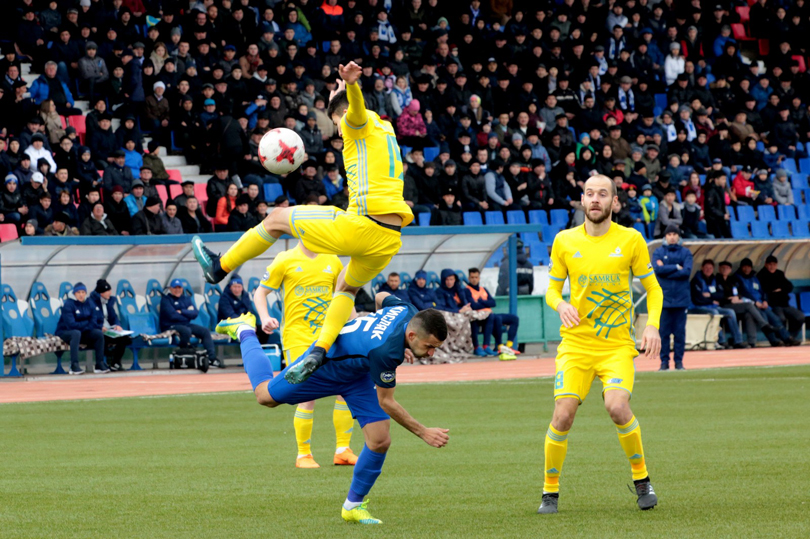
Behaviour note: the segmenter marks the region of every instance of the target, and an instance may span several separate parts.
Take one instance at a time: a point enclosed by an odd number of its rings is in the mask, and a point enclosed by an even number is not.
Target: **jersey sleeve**
[[[336,261],[336,268],[334,272],[334,277],[332,289],[334,291],[338,291],[337,285],[339,277],[344,268],[343,264],[338,257],[335,257]]]
[[[640,233],[635,233],[635,247],[633,251],[633,256],[631,269],[634,275],[640,279],[647,292],[647,304],[648,318],[647,325],[658,328],[663,305],[663,293],[653,270],[646,242],[643,238]]]
[[[552,247],[551,260],[549,266],[549,284],[546,295],[546,302],[552,309],[556,310],[560,302],[563,302],[562,293],[564,283],[568,275],[568,269],[565,262],[564,255],[564,247],[562,241],[562,236],[557,236],[554,241]]]
[[[344,138],[357,139],[365,138],[373,127],[369,112],[366,108],[362,92],[358,84],[347,85],[347,96],[349,100],[349,107],[347,112],[341,120],[342,127],[341,131]]]
[[[369,353],[369,374],[373,383],[379,387],[388,388],[392,388],[396,386],[396,369],[404,361],[404,354],[403,341],[400,330],[396,334],[389,337],[384,344],[376,348]]]
[[[268,267],[261,280],[260,286],[273,290],[277,290],[280,289],[286,270],[286,258],[282,252],[273,261]]]
[[[634,276],[641,280],[653,275],[654,273],[648,249],[645,241],[640,233],[636,232],[633,236],[633,243],[632,248],[633,256],[631,264],[631,269]]]

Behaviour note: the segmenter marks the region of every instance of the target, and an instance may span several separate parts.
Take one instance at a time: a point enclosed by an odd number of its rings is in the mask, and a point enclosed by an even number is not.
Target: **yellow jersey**
[[[316,340],[320,332],[326,312],[331,301],[338,277],[344,266],[336,255],[319,254],[314,258],[309,257],[297,246],[279,254],[267,268],[259,286],[278,291],[281,298],[282,319],[280,322],[282,334],[282,345],[285,351],[300,346],[307,347]]]
[[[549,287],[546,297],[547,304],[555,310],[562,299],[561,292],[567,277],[570,284],[570,303],[579,313],[580,323],[572,328],[561,327],[562,342],[558,348],[559,352],[582,352],[614,350],[623,347],[635,347],[633,296],[631,286],[633,276],[639,277],[647,290],[648,324],[658,327],[663,298],[661,289],[654,274],[645,240],[637,230],[612,223],[607,233],[598,237],[588,236],[583,225],[560,232],[554,239],[549,267]]]
[[[403,195],[404,180],[401,153],[394,130],[390,123],[384,121],[374,112],[366,110],[366,121],[357,128],[347,122],[345,116],[341,121],[342,137],[344,141],[343,156],[350,196],[350,200],[347,212],[352,214],[368,215],[398,214],[402,219],[402,227],[407,226],[414,218],[410,207],[404,202]]]

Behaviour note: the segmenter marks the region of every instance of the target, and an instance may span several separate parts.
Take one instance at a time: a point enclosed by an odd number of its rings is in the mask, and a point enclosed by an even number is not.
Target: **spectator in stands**
[[[525,252],[523,242],[517,239],[517,273],[518,295],[531,295],[534,287],[534,268]],[[503,296],[509,294],[509,272],[510,264],[508,252],[505,246],[503,252],[504,255],[501,261],[499,270],[498,281],[497,295]]]
[[[116,312],[117,298],[113,295],[111,285],[104,279],[99,279],[94,290],[90,295],[88,301],[102,312],[102,330],[108,330],[123,331]],[[124,371],[122,359],[127,347],[132,343],[132,339],[128,336],[112,337],[105,334],[104,338],[106,358],[110,359],[107,363],[111,371]]]
[[[235,209],[239,190],[235,183],[231,183],[228,187],[225,195],[220,198],[217,203],[214,220],[214,229],[219,232],[228,230],[228,223],[231,212]]]
[[[190,295],[186,294],[181,279],[173,279],[170,284],[169,293],[162,296],[160,310],[160,331],[175,330],[179,336],[179,348],[189,348],[192,335],[198,338],[207,352],[210,364],[221,368],[221,362],[217,357],[210,331],[205,327],[191,322],[199,317],[199,312],[194,304]]]
[[[710,237],[699,228],[701,223],[705,224],[703,217],[704,213],[697,201],[697,196],[695,191],[686,191],[682,212],[683,220],[682,229],[684,238],[688,239],[701,238],[701,239]]]
[[[30,88],[31,97],[37,105],[41,105],[41,103],[47,99],[53,100],[60,115],[66,116],[79,115],[83,114],[81,110],[75,107],[75,102],[67,84],[57,77],[57,63],[50,61],[45,64],[44,73],[37,78],[32,84]]]
[[[312,159],[310,159],[301,166],[301,176],[296,183],[294,196],[299,202],[305,200],[308,196],[312,195],[316,196],[319,204],[325,204],[327,201],[326,190],[321,179],[317,178],[317,163]]]
[[[756,346],[758,329],[764,332],[772,332],[776,330],[768,322],[753,302],[739,295],[742,288],[740,280],[736,274],[732,273],[732,264],[728,261],[722,261],[719,265],[719,274],[716,278],[718,287],[723,291],[724,300],[720,304],[736,312],[738,319],[744,323],[749,345],[752,348]]]
[[[129,193],[132,187],[132,183],[135,179],[130,168],[126,164],[126,153],[122,150],[116,150],[111,155],[112,161],[106,169],[103,178],[103,183],[105,192],[111,192],[116,185],[120,185],[124,190],[125,193]]]
[[[689,296],[689,278],[692,268],[692,253],[680,244],[680,230],[677,225],[667,225],[664,232],[665,244],[655,250],[652,257],[653,268],[664,293],[664,303],[660,325],[660,329],[662,336],[662,347],[660,355],[661,363],[660,370],[668,370],[670,359],[670,335],[674,336],[674,364],[676,370],[682,370],[685,347],[687,309],[690,303]]]
[[[144,196],[148,197],[151,196],[159,196],[159,193],[155,184],[153,177],[152,171],[149,167],[145,166],[141,166],[139,170],[140,181],[143,183],[144,189]]]
[[[104,204],[98,201],[92,206],[92,213],[83,222],[81,228],[81,236],[117,236],[119,234],[105,212]]]
[[[495,159],[489,164],[488,171],[485,175],[486,189],[489,200],[489,205],[493,211],[503,211],[515,209],[514,202],[511,190],[503,175],[504,163],[502,159]]]
[[[185,180],[181,183],[182,193],[173,198],[179,209],[185,207],[187,199],[194,196],[194,189],[195,183],[190,180]]]
[[[32,163],[38,163],[40,159],[45,159],[51,167],[52,170],[56,168],[56,164],[49,149],[45,148],[46,137],[41,133],[35,133],[31,139],[31,144],[25,149],[25,153],[30,157]]]
[[[209,233],[213,231],[211,223],[204,215],[195,196],[191,196],[186,199],[186,206],[179,209],[179,215],[184,233],[189,234]]]
[[[474,311],[485,311],[490,313],[488,317],[483,320],[471,320],[472,332],[472,340],[476,355],[481,357],[498,355],[501,360],[513,360],[519,352],[514,349],[519,323],[518,317],[509,313],[500,313],[496,314],[491,312],[496,305],[496,300],[486,288],[480,285],[480,269],[471,267],[468,271],[468,282],[466,286],[466,300]],[[503,329],[504,325],[508,326],[508,332],[506,345],[502,345]],[[478,346],[478,332],[480,327],[483,327],[483,346]],[[494,334],[494,347],[489,347],[490,339]]]
[[[62,126],[62,122],[61,118],[56,110],[56,107],[53,101],[48,99],[43,102],[40,107],[40,115],[43,121],[48,138],[49,143],[54,147],[58,145],[61,139],[65,134],[65,130]]]
[[[132,235],[162,235],[166,233],[163,224],[160,208],[161,200],[156,197],[149,197],[144,204],[144,208],[132,217]]]
[[[674,190],[668,189],[665,195],[659,206],[658,213],[658,218],[655,227],[655,238],[663,237],[665,231],[672,225],[679,230],[683,222],[680,206],[676,201],[676,194]],[[678,232],[679,236],[677,242],[680,238],[680,232]]]
[[[749,344],[744,341],[739,329],[737,313],[742,321],[750,315],[738,300],[732,302],[729,298],[736,297],[736,293],[726,295],[724,287],[729,286],[729,292],[733,291],[733,282],[729,281],[725,285],[719,282],[722,276],[716,278],[714,274],[714,262],[710,259],[705,259],[702,264],[701,271],[695,274],[690,283],[691,308],[689,312],[693,314],[706,314],[719,315],[724,317],[726,331],[731,334],[731,342],[727,344],[726,333],[721,332],[719,343],[721,347],[748,348]],[[753,337],[753,345],[756,345],[756,327],[754,324]],[[753,336],[749,331],[749,337]],[[721,262],[721,271],[723,266]]]
[[[22,187],[21,194],[23,201],[29,210],[38,204],[40,196],[47,191],[47,179],[39,172],[33,172],[29,178],[29,182]]]
[[[799,346],[800,342],[792,338],[790,334],[785,328],[779,318],[771,308],[760,282],[753,270],[753,265],[751,259],[745,257],[741,262],[736,274],[740,288],[739,292],[742,297],[752,301],[770,326],[770,330],[763,328],[765,334],[772,346]]]
[[[162,222],[166,234],[183,234],[182,224],[177,215],[178,209],[176,205],[173,201],[169,201],[166,205],[165,211],[161,213]]]
[[[255,216],[250,210],[250,197],[246,194],[241,194],[236,200],[236,204],[234,210],[230,212],[227,225],[227,230],[232,231],[239,231],[244,232],[256,226],[258,222]]]
[[[732,237],[729,224],[730,216],[727,210],[726,193],[725,189],[727,177],[725,173],[721,171],[720,174],[707,176],[707,180],[705,186],[705,198],[704,211],[708,233],[719,239]]]
[[[59,337],[70,345],[70,374],[77,375],[85,373],[79,363],[79,344],[84,344],[95,351],[95,373],[106,373],[110,371],[105,361],[104,354],[105,343],[102,331],[103,323],[103,313],[93,302],[87,301],[87,287],[81,282],[76,282],[72,290],[72,298],[65,299],[55,333]]]
[[[108,196],[104,203],[105,211],[114,228],[122,235],[130,235],[131,229],[131,221],[132,213],[124,197],[123,187],[119,186],[115,186],[109,198]]]
[[[109,80],[110,74],[104,58],[97,56],[98,50],[97,44],[93,41],[88,41],[85,46],[85,55],[78,62],[78,70],[80,82],[79,89],[87,94],[89,101],[92,103],[97,95],[102,91],[102,85]]]
[[[170,123],[170,107],[169,102],[164,95],[166,88],[165,82],[157,81],[152,86],[152,95],[145,98],[144,118],[145,124],[144,129],[149,132],[153,132],[156,136],[160,137],[164,129],[168,128]]]
[[[121,147],[117,144],[116,139],[111,127],[111,117],[105,113],[98,116],[99,125],[88,138],[88,146],[95,161],[97,169],[105,170],[113,160],[113,155]]]
[[[414,279],[408,287],[408,298],[410,302],[416,306],[419,310],[423,310],[436,307],[436,299],[434,290],[427,287],[427,274],[424,270],[420,270],[415,273]]]
[[[448,185],[443,187],[442,192],[442,200],[436,213],[437,215],[436,224],[443,226],[458,226],[462,224],[461,207],[456,198],[456,189],[452,186]]]
[[[52,223],[53,219],[53,209],[51,205],[52,200],[50,193],[45,192],[40,195],[39,204],[31,209],[30,215],[30,219],[36,219],[39,228],[43,228]]]
[[[778,205],[794,205],[795,202],[791,183],[788,179],[787,171],[783,169],[776,170],[776,180],[772,184],[774,195],[774,199]]]
[[[400,288],[401,280],[399,273],[393,272],[388,274],[387,281],[380,286],[379,292],[387,292],[407,302],[409,299],[408,291],[403,288]]]
[[[217,213],[217,208],[219,200],[226,195],[232,182],[229,177],[228,166],[225,162],[219,162],[214,165],[214,175],[207,181],[206,191],[208,198],[206,205],[206,214],[214,217]]]
[[[144,194],[144,183],[140,180],[134,180],[131,185],[130,193],[125,197],[124,201],[129,211],[130,216],[133,217],[137,213],[143,209],[147,197]],[[122,186],[118,185],[112,188],[114,192],[118,188],[123,194],[124,190]]]
[[[143,154],[143,166],[147,167],[151,170],[154,181],[158,184],[165,184],[169,180],[169,176],[164,164],[160,156],[161,149],[160,144],[157,140],[153,139],[147,145],[148,153]]]
[[[30,217],[23,226],[23,230],[21,236],[32,236],[41,235],[41,230],[38,223],[36,219]]]
[[[70,225],[72,218],[66,212],[59,212],[54,217],[53,223],[45,227],[44,232],[44,236],[79,236],[79,232],[77,228]]]
[[[783,325],[787,326],[793,340],[799,342],[799,334],[805,322],[805,316],[802,311],[790,305],[790,295],[794,288],[792,282],[787,279],[783,271],[778,269],[778,259],[770,254],[766,259],[764,268],[759,271],[757,275],[768,303],[770,307]]]
[[[3,222],[18,224],[28,215],[28,207],[23,200],[20,191],[17,176],[10,173],[6,175],[2,193],[0,193],[0,212],[4,216]]]

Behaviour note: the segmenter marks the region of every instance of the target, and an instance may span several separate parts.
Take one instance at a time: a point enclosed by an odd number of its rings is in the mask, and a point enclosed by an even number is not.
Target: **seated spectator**
[[[21,190],[22,199],[26,206],[30,209],[34,207],[39,203],[39,199],[41,195],[47,192],[47,179],[39,172],[34,172],[30,177],[29,182],[24,185]]]
[[[59,212],[54,217],[53,223],[45,227],[44,232],[44,236],[79,236],[79,230],[69,224],[73,222],[73,220],[66,212]]]
[[[732,273],[732,264],[728,261],[722,261],[719,265],[719,274],[716,278],[718,288],[723,292],[723,298],[720,302],[721,306],[731,309],[736,315],[738,320],[743,322],[749,346],[753,348],[757,344],[757,330],[772,332],[776,329],[771,326],[753,302],[740,296],[742,285],[737,275]],[[731,320],[727,319],[730,327]],[[729,328],[732,332],[735,330]]]
[[[78,148],[78,159],[76,163],[76,179],[79,180],[79,189],[82,194],[86,194],[88,189],[101,187],[102,183],[101,177],[97,168],[97,163],[93,162],[93,157],[90,149],[84,145]]]
[[[133,180],[130,192],[124,199],[124,201],[129,211],[131,217],[143,209],[147,196],[144,195],[144,183],[140,180]],[[124,192],[123,187],[119,185],[112,188],[114,192],[119,187],[121,192]]]
[[[166,233],[164,228],[160,210],[160,199],[156,197],[149,197],[144,204],[144,208],[132,217],[132,235],[162,235]]]
[[[206,191],[208,198],[205,209],[207,216],[216,216],[219,200],[227,194],[232,183],[233,183],[229,177],[228,165],[222,162],[214,164],[214,175],[207,181]],[[223,224],[228,223],[226,218]]]
[[[664,231],[672,225],[680,230],[683,220],[681,213],[680,206],[676,201],[676,195],[674,190],[670,189],[666,193],[660,204],[658,211],[658,216],[655,227],[655,238],[663,237]]]
[[[161,215],[164,229],[166,234],[183,234],[182,224],[177,216],[178,207],[171,201],[169,201],[166,206],[165,210]]]
[[[159,193],[156,187],[155,183],[151,169],[145,166],[141,166],[139,172],[140,180],[143,184],[144,188],[144,196],[148,197],[153,196],[159,197]],[[162,201],[161,203],[161,209],[163,206]]]
[[[736,274],[740,287],[740,295],[744,298],[752,301],[770,326],[770,330],[763,328],[765,334],[772,346],[800,346],[800,341],[795,340],[785,328],[779,318],[770,306],[767,300],[762,286],[753,270],[752,260],[745,258],[741,262]]]
[[[92,41],[88,41],[85,46],[85,55],[78,62],[78,68],[80,83],[80,92],[86,92],[88,96],[88,100],[92,103],[101,90],[104,83],[108,81],[110,74],[104,58],[97,56],[98,51],[98,47],[96,43]]]
[[[437,213],[437,219],[435,224],[443,226],[458,226],[462,224],[462,216],[460,204],[456,201],[456,189],[451,186],[444,186],[442,193],[442,201],[439,206]]]
[[[47,99],[53,100],[59,114],[64,116],[81,115],[83,114],[81,110],[75,107],[75,102],[67,84],[57,78],[57,63],[50,61],[45,64],[44,73],[37,78],[32,84],[30,88],[31,97],[37,105],[41,105],[41,103]]]
[[[436,307],[436,302],[435,291],[427,287],[427,274],[424,270],[420,270],[415,273],[414,279],[408,287],[408,301],[416,306],[419,310],[423,310]]]
[[[94,290],[90,295],[88,301],[94,304],[97,309],[101,310],[103,321],[102,330],[106,330],[110,329],[118,331],[124,330],[119,323],[119,319],[116,312],[117,298],[112,293],[111,285],[105,279],[99,279]],[[105,353],[109,360],[107,363],[111,371],[125,371],[121,361],[127,347],[133,342],[129,336],[113,337],[106,335],[104,336],[105,348]]]
[[[770,254],[766,259],[764,268],[756,274],[762,286],[762,290],[770,307],[782,324],[787,326],[793,340],[799,342],[799,334],[805,322],[805,316],[802,311],[790,305],[790,294],[794,288],[792,282],[787,279],[783,271],[778,269],[778,259]]]
[[[194,193],[194,182],[190,180],[186,180],[181,183],[182,193],[176,196],[173,200],[178,207],[179,210],[185,207],[187,199],[195,196]]]
[[[79,344],[85,344],[95,352],[95,373],[106,373],[111,371],[106,363],[104,355],[105,343],[102,331],[103,323],[103,313],[93,302],[87,301],[87,287],[81,282],[77,282],[73,287],[72,298],[65,299],[55,333],[60,338],[70,346],[70,363],[69,374],[74,375],[84,374],[84,370],[79,365]]]
[[[441,278],[439,287],[436,291],[436,309],[453,313],[466,312],[470,311],[471,307],[467,301],[466,295],[458,282],[457,274],[452,269],[444,269],[441,273]]]
[[[133,179],[139,179],[141,167],[143,166],[143,160],[141,154],[136,149],[136,141],[130,138],[125,141],[123,150],[124,154],[124,166],[128,168],[132,175]]]
[[[44,101],[40,107],[40,115],[42,118],[45,128],[45,130],[48,135],[48,140],[53,147],[59,145],[61,138],[65,135],[65,131],[62,127],[61,119],[52,100],[49,99]]]
[[[773,196],[777,204],[784,205],[794,205],[795,202],[791,183],[788,179],[787,171],[783,169],[776,170],[776,181],[772,182]]]
[[[39,228],[38,223],[36,219],[30,218],[23,226],[22,236],[34,236],[41,235],[42,231]]]
[[[116,150],[111,154],[112,162],[104,169],[103,184],[106,193],[110,193],[115,186],[119,185],[123,188],[125,193],[130,193],[134,177],[130,168],[126,166],[126,153],[122,150]]]
[[[494,159],[490,165],[488,171],[485,175],[486,189],[490,208],[494,211],[498,211],[515,209],[514,202],[510,188],[503,175],[504,163],[502,159]]]
[[[131,229],[131,216],[130,209],[124,197],[123,187],[119,186],[115,186],[111,195],[105,201],[104,205],[106,214],[115,229],[122,235],[130,235]],[[133,186],[133,191],[136,189]]]
[[[230,212],[228,219],[227,230],[232,231],[239,231],[244,232],[256,226],[259,223],[254,215],[250,210],[250,198],[246,193],[238,197],[236,201],[236,205],[234,210]]]
[[[220,198],[217,203],[214,220],[214,227],[215,231],[219,232],[228,230],[228,224],[230,215],[236,206],[236,202],[239,190],[235,183],[231,183],[228,187],[225,195]]]
[[[221,368],[222,364],[216,356],[216,352],[209,328],[190,323],[199,316],[199,312],[192,302],[192,297],[185,293],[182,283],[179,279],[173,279],[170,284],[169,293],[162,296],[160,308],[160,331],[175,330],[179,334],[179,348],[189,348],[192,335],[198,338],[207,352],[210,364]]]
[[[213,231],[211,223],[204,215],[199,206],[198,200],[192,196],[186,199],[186,206],[178,209],[180,218],[184,233],[189,234],[209,233]]]
[[[93,206],[91,215],[86,218],[81,227],[81,235],[86,236],[117,236],[119,234],[105,212],[104,205],[98,200]]]
[[[165,184],[169,177],[168,173],[160,156],[161,149],[158,141],[153,139],[147,144],[148,153],[143,154],[143,166],[147,167],[151,170],[155,181],[160,184]]]
[[[404,289],[400,289],[401,280],[399,274],[395,272],[390,272],[387,278],[387,281],[380,286],[379,292],[386,292],[399,298],[406,302],[410,302],[408,292]]]
[[[749,344],[744,341],[738,325],[737,312],[733,308],[721,306],[727,303],[723,288],[717,281],[714,274],[714,262],[710,259],[705,259],[702,264],[701,271],[695,274],[690,283],[690,289],[691,307],[688,313],[697,314],[709,314],[723,316],[726,330],[731,334],[731,341],[727,344],[725,333],[721,332],[719,341],[720,347],[749,348]],[[746,316],[744,311],[740,310],[740,317]]]
[[[309,195],[313,195],[317,196],[318,204],[325,204],[328,199],[325,187],[321,179],[317,178],[317,164],[312,158],[302,165],[301,170],[301,176],[295,184],[295,191],[293,195],[296,200],[300,202],[306,200]]]
[[[467,300],[466,289],[461,286],[454,271],[450,269],[444,269],[441,273],[440,287],[435,291],[436,299],[436,309],[441,310],[448,326],[448,337],[440,348],[436,350],[433,359],[455,363],[462,361],[465,355],[472,353],[474,349],[471,337],[471,320],[481,320],[489,316],[488,312],[474,312]]]
[[[53,220],[53,209],[51,206],[51,196],[49,192],[45,192],[40,195],[39,204],[31,209],[30,214],[30,219],[36,219],[39,228],[44,228],[51,224]]]
[[[687,191],[685,197],[682,212],[683,221],[682,226],[683,237],[686,239],[692,239],[699,238],[704,239],[711,236],[701,231],[700,227],[700,223],[705,223],[703,216],[703,211],[696,201],[697,197],[695,191]]]
[[[730,216],[727,210],[726,189],[727,176],[724,172],[720,172],[719,175],[706,177],[705,192],[704,213],[707,225],[708,233],[719,239],[732,237],[729,224]]]
[[[161,130],[169,128],[170,118],[170,107],[169,102],[164,95],[166,88],[165,83],[161,81],[153,82],[152,89],[152,94],[145,98],[144,119],[144,130],[155,134],[155,136],[160,136]]]
[[[18,224],[27,216],[29,210],[22,198],[19,188],[17,176],[13,174],[9,173],[5,178],[3,189],[0,195],[0,212],[4,217],[4,222]]]
[[[466,287],[466,300],[474,311],[491,313],[487,318],[471,322],[472,338],[475,355],[480,357],[491,356],[497,356],[503,361],[516,359],[516,352],[514,348],[520,318],[509,313],[503,313],[495,314],[491,312],[496,305],[495,297],[484,287],[480,285],[480,269],[471,267],[468,271],[468,283]],[[502,345],[503,325],[509,326],[506,346]],[[478,345],[478,332],[483,326],[483,346]],[[490,348],[490,339],[494,335],[494,347]]]

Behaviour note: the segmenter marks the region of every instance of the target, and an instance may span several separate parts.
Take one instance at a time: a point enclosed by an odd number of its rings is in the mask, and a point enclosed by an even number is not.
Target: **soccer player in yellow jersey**
[[[199,237],[192,239],[193,251],[208,281],[214,283],[223,279],[229,272],[268,249],[284,233],[300,239],[312,252],[348,256],[352,259],[338,278],[334,296],[326,314],[316,345],[308,355],[284,376],[291,383],[302,383],[325,361],[326,354],[353,310],[356,292],[384,269],[401,247],[400,229],[413,221],[413,214],[403,198],[403,171],[400,149],[392,126],[373,112],[366,109],[361,90],[357,82],[362,72],[358,64],[351,62],[338,68],[343,81],[330,98],[327,113],[337,125],[344,142],[343,155],[351,201],[345,212],[334,207],[316,206],[298,206],[276,209],[261,223],[246,233],[221,257],[207,249]]]
[[[279,321],[269,315],[267,297],[272,290],[280,293],[282,305],[282,343],[287,364],[291,364],[300,358],[318,336],[339,275],[344,266],[336,255],[319,255],[309,250],[299,241],[296,247],[278,254],[269,266],[254,294],[254,302],[264,331],[269,333],[279,327]],[[298,450],[296,468],[320,468],[312,454],[311,447],[314,413],[314,400],[298,404],[294,417],[294,426]],[[333,418],[336,434],[337,446],[333,461],[334,465],[354,465],[358,459],[349,446],[355,421],[343,397],[337,397],[334,408]]]
[[[557,513],[560,475],[567,450],[567,439],[578,408],[588,394],[595,377],[601,379],[604,404],[617,429],[619,441],[630,463],[639,506],[643,510],[653,508],[658,502],[647,471],[639,424],[629,406],[634,382],[634,359],[637,354],[635,346],[633,301],[631,283],[634,276],[640,279],[647,292],[648,321],[640,343],[648,359],[658,358],[661,345],[658,327],[664,296],[654,274],[645,241],[638,231],[611,222],[612,206],[617,197],[615,184],[606,176],[596,174],[586,181],[581,199],[585,215],[585,224],[559,233],[553,242],[546,302],[560,314],[562,343],[558,346],[554,392],[555,408],[545,439],[544,485],[539,514]],[[566,278],[570,284],[570,303],[563,300],[562,289]]]

